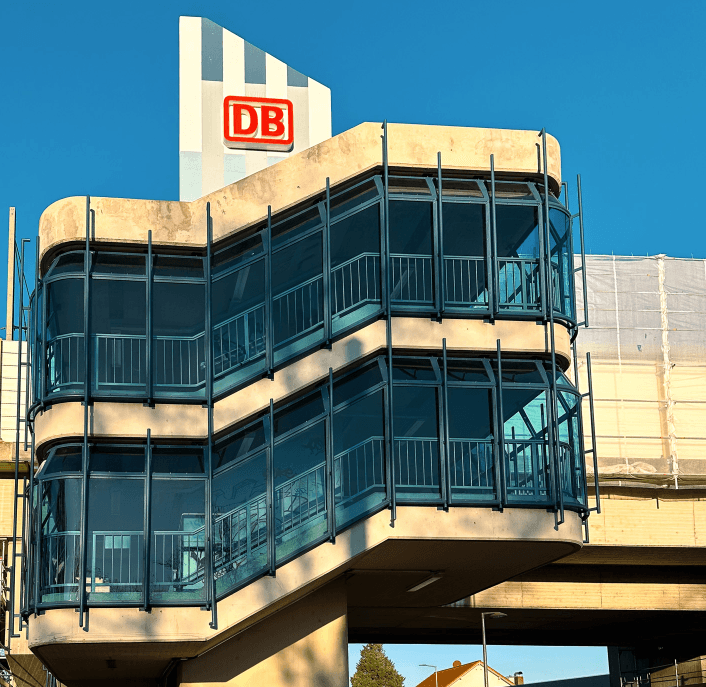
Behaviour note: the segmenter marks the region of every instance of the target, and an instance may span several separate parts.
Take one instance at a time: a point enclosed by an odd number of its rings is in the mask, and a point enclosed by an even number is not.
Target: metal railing
[[[281,346],[315,329],[323,323],[323,276],[317,276],[282,293],[273,298],[273,317],[276,345]]]
[[[492,440],[456,439],[449,439],[450,486],[455,492],[471,494],[475,491],[488,492],[494,492],[495,488],[494,461],[494,448]]]
[[[137,336],[98,334],[93,337],[94,342],[95,366],[94,371],[98,387],[121,386],[142,386],[146,384],[146,336]]]
[[[428,303],[433,301],[433,279],[432,256],[423,255],[390,254],[391,282],[391,301],[399,303]]]
[[[153,343],[153,353],[155,378],[154,382],[157,387],[189,387],[193,388],[204,384],[206,375],[205,364],[205,337],[203,332],[189,337],[161,336],[155,336]]]
[[[381,302],[380,273],[380,255],[373,253],[364,253],[336,267],[331,271],[332,305],[333,314],[340,316],[347,311],[364,303]]]
[[[152,566],[150,588],[159,591],[169,591],[173,588],[183,588],[187,586],[196,585],[203,582],[205,559],[205,538],[203,526],[193,531],[187,532],[178,530],[168,531],[156,531],[152,533]]]
[[[498,302],[500,307],[506,309],[510,308],[522,310],[539,310],[541,306],[541,275],[539,258],[521,258],[498,258]]]
[[[486,262],[484,257],[445,256],[444,260],[445,276],[445,296],[446,304],[452,306],[479,306],[488,307],[489,299]]]
[[[425,487],[432,486],[437,487],[439,483],[439,456],[438,449],[439,439],[435,438],[396,438],[393,443],[393,457],[395,461],[396,487]]]
[[[545,439],[532,439],[506,440],[504,450],[506,487],[509,498],[539,502],[550,499],[550,468],[548,456],[548,446]]]
[[[265,352],[265,304],[260,304],[213,327],[214,365],[214,376],[226,375],[244,364],[256,358]]]
[[[384,465],[384,437],[371,437],[334,457],[334,496],[336,504],[340,505],[372,489],[385,486]]]
[[[68,334],[57,336],[46,343],[46,365],[47,387],[48,392],[59,390],[64,386],[71,385],[83,384],[84,364],[84,345],[83,334]]]
[[[76,531],[50,533],[41,536],[42,585],[41,596],[59,594],[66,598],[68,593],[77,596],[80,564],[80,532]]]
[[[90,593],[126,592],[130,591],[141,592],[144,574],[143,567],[143,553],[144,531],[94,531],[92,539],[92,549],[90,575]]]

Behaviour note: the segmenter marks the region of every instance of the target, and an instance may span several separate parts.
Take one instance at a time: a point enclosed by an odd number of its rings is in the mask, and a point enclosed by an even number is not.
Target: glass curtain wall
[[[207,570],[213,570],[217,597],[222,597],[322,542],[350,524],[387,506],[393,488],[398,504],[557,507],[560,484],[564,507],[582,512],[587,508],[579,395],[561,372],[557,374],[557,422],[552,425],[552,388],[548,363],[502,359],[502,379],[498,379],[496,359],[450,359],[396,356],[393,363],[392,451],[390,455],[389,390],[387,359],[378,357],[334,378],[332,390],[327,383],[261,417],[213,444],[211,502],[207,503],[206,447],[156,445],[151,449],[149,474],[145,446],[96,444],[90,447],[85,541],[88,605],[203,604],[207,599]],[[68,444],[51,449],[38,475],[39,521],[34,523],[39,552],[30,595],[44,605],[77,605],[81,554],[82,446]],[[211,518],[213,562],[207,565],[206,518]],[[149,573],[149,599],[144,599],[146,569]]]
[[[279,366],[383,315],[384,292],[389,278],[393,313],[422,316],[540,318],[546,310],[546,286],[550,281],[555,317],[572,324],[575,313],[570,216],[557,200],[550,198],[548,244],[541,196],[533,183],[495,182],[494,214],[491,206],[492,186],[483,180],[443,179],[441,208],[434,177],[390,177],[388,222],[384,223],[383,182],[375,176],[274,223],[216,250],[213,255],[211,303],[214,393],[220,396],[266,373],[266,366]],[[92,252],[89,286],[89,316],[91,393],[96,397],[156,397],[203,401],[206,377],[205,334],[206,311],[204,257],[155,254],[149,266],[145,255]],[[85,369],[83,301],[84,289],[84,254],[78,251],[57,257],[43,281],[43,299],[38,314],[41,329],[46,398],[82,394]],[[382,228],[389,223],[389,258],[383,250],[388,243]]]

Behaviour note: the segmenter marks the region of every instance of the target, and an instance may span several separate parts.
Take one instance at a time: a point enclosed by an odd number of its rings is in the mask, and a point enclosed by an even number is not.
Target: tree
[[[364,646],[361,651],[361,655],[351,682],[352,687],[404,687],[404,678],[399,674],[391,660],[387,657],[383,650],[383,644],[370,644]]]

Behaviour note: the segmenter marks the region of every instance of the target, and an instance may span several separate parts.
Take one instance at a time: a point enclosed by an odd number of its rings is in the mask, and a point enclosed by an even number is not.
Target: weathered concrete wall
[[[313,593],[282,611],[274,617],[257,624],[248,631],[234,637],[201,656],[180,664],[178,678],[181,687],[210,687],[214,684],[232,687],[345,687],[348,683],[348,656],[346,591],[343,580],[338,580]]]
[[[365,123],[191,203],[170,201],[92,198],[91,207],[95,212],[95,234],[90,238],[97,242],[146,244],[148,230],[152,231],[154,244],[165,246],[204,247],[206,242],[206,205],[211,202],[214,241],[220,241],[266,219],[268,204],[276,214],[322,192],[328,176],[333,187],[382,165],[381,124]],[[395,124],[388,126],[389,138],[389,163],[392,168],[437,170],[437,152],[442,151],[442,164],[446,171],[489,172],[491,153],[495,155],[495,168],[497,173],[542,179],[540,143],[537,132],[529,131]],[[86,227],[86,197],[73,197],[58,201],[47,208],[40,219],[39,234],[43,268],[45,255],[60,244],[85,241]],[[555,190],[561,187],[561,165],[559,144],[553,137],[547,136],[548,174]]]

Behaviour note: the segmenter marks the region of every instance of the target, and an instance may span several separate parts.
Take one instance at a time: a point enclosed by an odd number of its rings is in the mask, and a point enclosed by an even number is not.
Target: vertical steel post
[[[555,332],[554,327],[554,304],[553,275],[551,257],[549,204],[548,170],[547,168],[548,160],[546,144],[546,131],[543,127],[540,133],[542,140],[544,199],[544,212],[545,258],[548,275],[546,280],[547,290],[548,321],[550,329],[551,361],[551,380],[550,385],[551,401],[550,405],[551,409],[548,413],[548,431],[550,460],[555,466],[556,506],[559,512],[557,526],[564,523],[563,482],[563,467],[561,463],[561,454],[559,450],[558,403]]]
[[[207,430],[206,467],[207,478],[206,482],[205,535],[205,559],[204,570],[207,605],[212,615],[210,626],[213,630],[217,628],[217,615],[216,584],[213,561],[212,490],[213,467],[212,461],[213,425],[213,342],[212,319],[212,262],[211,258],[213,235],[213,224],[210,201],[207,205],[206,247],[205,330]]]
[[[144,512],[143,524],[144,522],[143,545],[143,610],[147,612],[150,608],[149,598],[151,573],[151,497],[152,493],[151,484],[152,462],[151,429],[148,427],[146,436],[145,469]]]
[[[29,548],[30,553],[27,571],[28,602],[28,612],[34,611],[36,617],[37,592],[36,587],[32,584],[34,568],[36,567],[38,556],[38,542],[35,536],[34,521],[33,516],[38,518],[34,511],[35,505],[34,491],[35,487],[34,479],[36,450],[34,429],[32,429],[30,450],[31,452],[30,475],[30,481],[29,490],[30,498],[28,522],[28,537],[30,545]]]
[[[90,356],[89,333],[90,275],[91,254],[90,249],[90,242],[91,226],[95,216],[90,207],[90,196],[86,198],[86,225],[84,271],[84,402],[84,429],[82,459],[82,490],[80,532],[80,571],[78,584],[79,608],[79,627],[84,627],[84,614],[86,610],[86,579],[87,557],[87,516],[89,452],[88,433],[90,393]]]
[[[265,295],[266,305],[266,336],[265,340],[267,376],[272,380],[274,379],[274,324],[273,305],[272,282],[272,233],[271,206],[268,205],[267,216],[267,229],[266,238],[267,242],[266,265]]]
[[[589,328],[589,314],[587,292],[587,280],[585,254],[584,224],[583,221],[582,197],[581,182],[581,176],[577,173],[578,214],[579,216],[580,240],[582,267],[582,281],[584,308],[584,326]]]
[[[276,576],[275,522],[274,505],[274,407],[273,400],[271,397],[269,408],[269,445],[267,455],[267,490],[266,495],[267,517],[267,540],[268,574],[273,577]]]
[[[451,478],[449,427],[448,377],[447,354],[447,341],[445,337],[442,340],[442,360],[443,364],[442,375],[442,404],[443,458],[442,465],[444,466],[443,479],[444,486],[443,495],[445,501],[444,506],[447,511],[453,501]]]
[[[40,381],[38,363],[41,359],[41,336],[39,333],[39,324],[40,320],[39,305],[40,293],[42,293],[42,304],[44,300],[44,297],[40,275],[40,240],[37,236],[36,243],[35,270],[34,310],[33,315],[33,349],[34,353],[31,360],[33,406],[42,401],[41,392],[39,394],[39,399],[33,397],[38,393]]]
[[[6,341],[12,341],[14,336],[14,293],[16,274],[16,209],[10,206],[9,211],[8,240],[8,261],[7,284],[6,334]]]
[[[434,282],[434,300],[436,312],[436,320],[441,321],[444,300],[442,290],[443,275],[442,270],[443,259],[442,236],[442,220],[441,197],[442,185],[441,162],[441,152],[437,152],[437,205],[436,222],[434,223],[433,242],[434,255],[433,260]]]
[[[10,599],[8,645],[9,646],[11,638],[19,636],[15,632],[16,593],[15,594],[16,576],[17,550],[17,503],[19,483],[19,440],[20,404],[21,342],[21,307],[20,316],[18,342],[18,357],[16,403],[16,434],[14,464],[13,518],[12,553],[12,561],[10,569]],[[17,250],[14,240],[14,228],[11,221],[11,234],[12,244],[8,247],[12,255],[12,274],[8,274],[8,288],[12,279],[13,295],[14,293],[14,286],[17,270],[15,259]],[[14,295],[13,296],[12,309],[7,325],[10,329],[7,340],[12,341],[15,327],[14,320]],[[11,219],[14,219],[14,212],[11,212]],[[8,308],[9,306],[9,293],[8,295]],[[20,299],[22,293],[20,288]]]
[[[594,478],[596,505],[595,509],[589,509],[589,512],[595,510],[599,515],[601,511],[598,466],[598,462],[596,446],[596,436],[594,410],[594,400],[592,380],[591,355],[587,351],[587,367],[588,391],[590,414],[590,421],[592,441],[592,445],[591,449],[594,468]]]
[[[498,437],[498,454],[497,471],[499,483],[498,496],[500,502],[499,505],[501,512],[507,501],[507,482],[505,474],[505,449],[504,426],[503,384],[502,381],[502,359],[501,340],[497,339],[496,344],[497,366],[497,378],[496,382],[497,388]]]
[[[330,180],[328,176],[326,180],[325,203],[325,212],[326,216],[324,228],[323,282],[324,290],[324,339],[325,345],[329,350],[331,349],[332,327],[332,307],[331,284],[331,264],[330,215]]]
[[[153,381],[152,348],[152,328],[153,324],[152,307],[152,289],[153,269],[152,230],[148,230],[148,248],[146,270],[146,362],[147,388],[147,406],[153,405]]]
[[[389,482],[390,496],[391,523],[393,527],[397,517],[396,502],[394,444],[393,364],[392,331],[391,275],[390,262],[389,199],[389,177],[387,120],[383,124],[383,146],[382,150],[383,166],[384,214],[384,224],[387,270],[386,299],[386,331],[388,366],[387,422],[389,433],[387,440],[388,449],[387,454],[387,474]]]
[[[499,312],[499,268],[497,250],[497,228],[496,205],[495,171],[494,160],[494,154],[490,154],[490,161],[491,189],[490,205],[491,223],[491,241],[492,245],[489,249],[491,253],[492,267],[492,274],[490,275],[489,284],[492,290],[489,300],[490,317],[491,321],[496,317]]]
[[[335,486],[334,443],[333,380],[333,369],[329,366],[328,383],[328,393],[329,399],[328,410],[328,414],[326,422],[326,441],[327,487],[326,492],[328,503],[328,515],[329,541],[335,544],[336,536]]]

